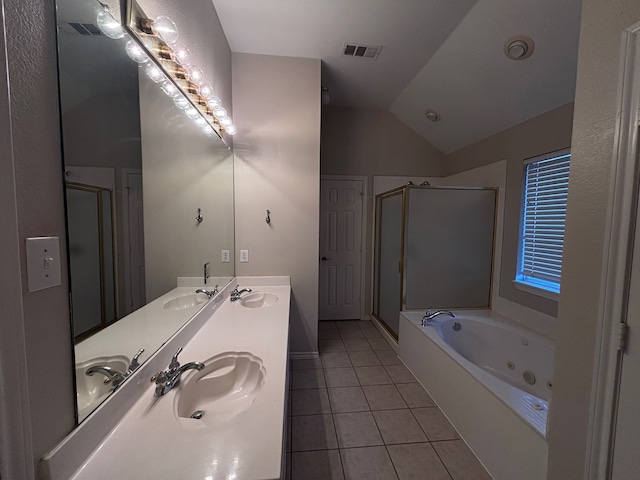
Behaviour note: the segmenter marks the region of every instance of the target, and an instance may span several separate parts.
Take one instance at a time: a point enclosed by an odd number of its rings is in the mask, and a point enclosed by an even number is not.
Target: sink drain
[[[190,418],[196,419],[200,419],[204,416],[205,412],[201,410],[198,410],[191,414]]]

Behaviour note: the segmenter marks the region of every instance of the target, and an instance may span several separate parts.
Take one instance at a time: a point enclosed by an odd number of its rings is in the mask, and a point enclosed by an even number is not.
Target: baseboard
[[[289,359],[293,360],[300,359],[310,359],[319,358],[320,356],[318,352],[290,352],[289,355]]]

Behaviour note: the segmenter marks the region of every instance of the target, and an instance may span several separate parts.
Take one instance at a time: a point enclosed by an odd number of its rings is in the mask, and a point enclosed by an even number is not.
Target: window
[[[556,295],[560,290],[561,272],[568,188],[570,152],[567,150],[525,160],[525,180],[518,268],[515,281],[517,286],[526,290],[532,287],[539,294],[549,292]]]

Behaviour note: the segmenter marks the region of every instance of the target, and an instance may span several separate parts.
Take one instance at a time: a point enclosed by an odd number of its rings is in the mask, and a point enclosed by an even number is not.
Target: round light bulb
[[[172,49],[172,57],[176,63],[184,67],[190,66],[191,56],[190,51],[183,45],[175,45]]]
[[[166,79],[164,75],[160,69],[153,63],[149,62],[145,68],[145,72],[148,77],[155,83],[159,83]]]
[[[174,98],[175,97],[181,94],[177,87],[171,82],[169,81],[165,81],[161,86],[162,91],[170,97]]]
[[[112,39],[119,39],[123,38],[125,33],[120,22],[116,21],[112,15],[106,10],[103,10],[98,13],[96,21],[97,25],[103,34],[108,37]]]
[[[200,114],[197,109],[192,106],[190,106],[185,109],[185,114],[191,119],[196,119]]]
[[[179,36],[177,27],[171,18],[164,16],[159,16],[154,19],[153,27],[159,37],[165,42],[169,44],[173,44],[177,41]]]
[[[148,62],[148,56],[140,46],[133,40],[129,40],[126,44],[125,49],[128,56],[133,60],[138,63],[142,64]]]
[[[224,117],[219,120],[221,125],[226,128],[227,127],[231,126],[232,124],[233,123],[231,118],[227,117]]]
[[[208,98],[207,99],[207,103],[208,105],[212,110],[216,108],[217,107],[221,106],[221,100],[215,95]]]
[[[174,98],[174,104],[179,108],[183,110],[185,110],[189,108],[193,108],[188,100],[183,95],[179,95]]]
[[[214,129],[209,125],[206,125],[206,126],[202,128],[203,132],[208,135],[210,135],[214,133]]]
[[[227,114],[226,110],[220,105],[214,108],[213,109],[214,115],[219,119],[223,118],[227,116]]]
[[[202,128],[203,128],[208,125],[208,122],[201,116],[195,119],[196,126],[197,125]]]
[[[234,135],[237,133],[237,128],[233,124],[225,128],[226,133],[233,136]]]
[[[204,83],[203,84],[199,86],[198,90],[200,95],[206,99],[207,99],[213,95],[213,89],[210,84]]]
[[[204,81],[204,75],[201,69],[194,65],[190,65],[187,69],[187,76],[188,80],[197,85],[201,85]]]

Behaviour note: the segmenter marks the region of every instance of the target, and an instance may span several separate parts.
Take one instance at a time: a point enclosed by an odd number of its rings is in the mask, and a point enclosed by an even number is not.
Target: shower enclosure
[[[490,308],[497,194],[496,188],[443,187],[407,185],[376,196],[376,235],[375,240],[373,313],[397,340],[400,310],[436,308]]]

